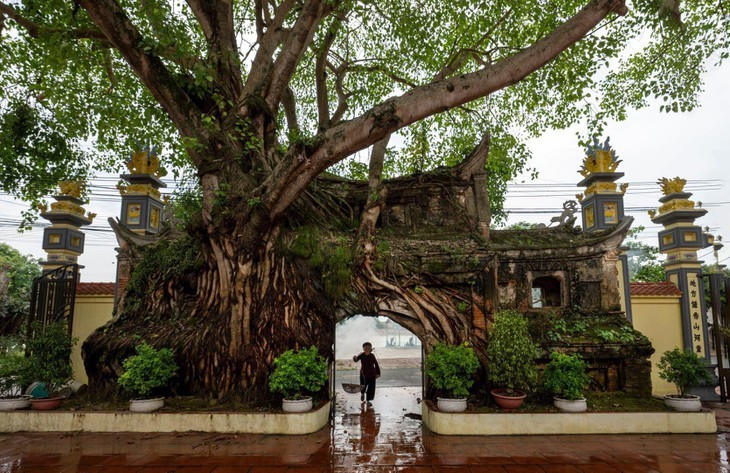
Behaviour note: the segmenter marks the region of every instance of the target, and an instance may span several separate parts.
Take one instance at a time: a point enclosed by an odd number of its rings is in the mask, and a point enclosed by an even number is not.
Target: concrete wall
[[[652,392],[656,395],[663,395],[677,392],[675,386],[659,378],[657,364],[662,354],[666,351],[683,346],[681,318],[680,295],[646,296],[632,295],[631,302],[634,328],[649,338],[655,351],[650,360],[652,364],[651,378],[652,382]]]
[[[94,330],[103,325],[112,318],[114,303],[114,295],[76,295],[73,326],[73,337],[79,339],[73,349],[71,358],[74,375],[74,379],[84,383],[88,383],[88,379],[81,356],[81,346],[85,340]]]

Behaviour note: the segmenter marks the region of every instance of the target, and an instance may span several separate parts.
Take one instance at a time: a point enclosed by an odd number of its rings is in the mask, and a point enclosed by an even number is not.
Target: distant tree
[[[658,282],[665,281],[665,272],[660,260],[660,253],[658,247],[646,244],[638,241],[638,235],[646,229],[642,225],[630,230],[629,237],[625,244],[629,248],[628,253],[629,279],[633,282]]]
[[[34,258],[22,254],[7,244],[0,243],[0,335],[11,335],[17,333],[22,327],[27,316],[30,304],[30,296],[33,279],[41,274],[40,266]]]

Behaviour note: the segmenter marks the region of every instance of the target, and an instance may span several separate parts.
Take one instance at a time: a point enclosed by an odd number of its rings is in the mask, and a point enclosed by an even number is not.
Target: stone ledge
[[[422,403],[423,424],[434,433],[444,435],[537,435],[560,434],[616,434],[717,433],[717,426],[714,411],[704,410],[694,413],[668,412],[628,412],[606,413],[461,413],[452,414],[440,412],[432,409],[427,401]]]
[[[217,412],[213,413],[155,413],[56,411],[12,411],[0,412],[0,433],[20,432],[194,432],[274,434],[299,435],[316,432],[329,423],[330,400],[317,409],[306,413]]]

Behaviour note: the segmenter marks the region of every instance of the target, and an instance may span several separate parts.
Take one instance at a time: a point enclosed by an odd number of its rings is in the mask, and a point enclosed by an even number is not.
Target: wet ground
[[[720,433],[711,435],[538,436],[520,437],[454,437],[440,436],[423,431],[420,422],[419,388],[379,388],[373,408],[362,408],[357,395],[339,394],[334,427],[314,434],[293,437],[252,435],[171,434],[22,434],[0,435],[0,473],[19,472],[169,473],[358,472],[418,472],[422,473],[463,472],[480,473],[639,472],[723,472],[729,469],[727,453],[730,419],[726,406],[717,404]]]

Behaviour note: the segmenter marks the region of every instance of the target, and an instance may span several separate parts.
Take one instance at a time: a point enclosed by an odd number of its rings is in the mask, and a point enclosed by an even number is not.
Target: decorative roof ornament
[[[670,179],[663,177],[657,181],[661,188],[663,195],[667,196],[672,194],[679,193],[683,193],[687,180],[679,177],[675,177]]]
[[[586,150],[586,156],[579,172],[584,177],[597,172],[614,172],[622,161],[617,156],[615,150],[612,149],[610,143],[610,137],[607,137],[604,143],[600,143],[597,137],[593,137],[593,144],[588,146]]]
[[[86,183],[84,181],[64,180],[58,183],[60,190],[60,195],[72,197],[80,200],[82,195],[85,191],[86,187]]]
[[[160,162],[157,156],[158,147],[148,144],[143,148],[141,144],[137,141],[137,151],[132,152],[129,160],[126,165],[131,174],[149,174],[159,178],[166,175],[166,171],[160,166]]]
[[[552,218],[550,225],[557,223],[557,228],[573,228],[574,225],[577,219],[575,215],[578,210],[578,203],[574,200],[568,200],[563,203],[563,209],[562,213],[558,216]]]

